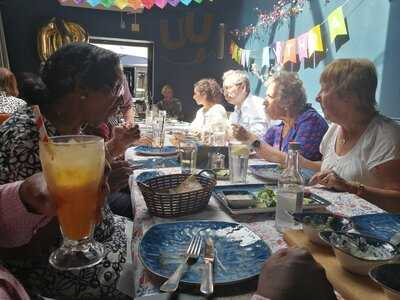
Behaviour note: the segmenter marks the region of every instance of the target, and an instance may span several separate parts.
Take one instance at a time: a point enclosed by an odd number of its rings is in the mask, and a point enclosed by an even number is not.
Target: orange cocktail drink
[[[57,214],[64,240],[62,247],[64,252],[69,250],[70,254],[74,253],[74,258],[69,257],[62,262],[52,261],[52,255],[49,260],[54,266],[60,269],[76,269],[88,266],[94,265],[92,260],[93,252],[90,247],[97,243],[92,240],[92,234],[101,200],[101,185],[104,171],[105,159],[104,143],[103,139],[93,136],[63,136],[50,138],[48,142],[40,142],[40,155],[43,171],[51,198],[55,201],[57,209]],[[77,248],[87,251],[88,262],[77,262]],[[65,261],[69,261],[70,266],[65,266]],[[60,257],[61,253],[54,257],[55,260]],[[101,262],[100,258],[96,263]]]

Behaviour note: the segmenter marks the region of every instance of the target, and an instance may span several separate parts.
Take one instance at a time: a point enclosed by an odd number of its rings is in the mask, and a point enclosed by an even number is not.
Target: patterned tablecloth
[[[269,246],[274,253],[279,249],[287,246],[281,234],[275,229],[273,216],[261,214],[255,215],[244,215],[233,218],[224,211],[215,198],[211,198],[209,205],[205,211],[190,216],[173,219],[166,219],[155,217],[149,215],[142,195],[134,179],[139,174],[146,170],[136,170],[130,180],[132,196],[135,202],[136,208],[136,214],[134,224],[132,243],[132,256],[134,268],[134,276],[135,298],[141,296],[159,292],[158,286],[154,286],[147,276],[141,263],[137,255],[139,242],[145,231],[154,224],[170,222],[177,220],[214,220],[238,222],[247,226],[261,237]],[[377,212],[382,212],[382,210],[353,194],[332,192],[321,188],[316,187],[309,190],[314,193],[330,201],[331,205],[327,207],[328,211],[347,216],[352,216]],[[161,170],[166,174],[180,173],[180,168],[166,168]],[[144,159],[135,155],[131,150],[127,155],[126,159]],[[246,294],[241,296],[229,297],[233,299],[249,299],[251,295]],[[248,183],[255,183],[260,181],[249,174],[248,179]],[[250,162],[255,163],[259,162],[258,159]]]

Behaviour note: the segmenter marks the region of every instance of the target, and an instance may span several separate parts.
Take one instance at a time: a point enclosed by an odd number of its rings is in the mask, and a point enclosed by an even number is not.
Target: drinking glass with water
[[[230,141],[229,144],[229,163],[230,181],[233,183],[245,183],[246,181],[248,165],[249,153],[249,147],[247,144],[237,141]]]

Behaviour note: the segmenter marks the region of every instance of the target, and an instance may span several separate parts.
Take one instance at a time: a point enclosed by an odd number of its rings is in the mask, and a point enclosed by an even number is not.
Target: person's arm
[[[139,128],[136,124],[134,127],[122,126],[117,126],[113,128],[112,139],[106,143],[106,148],[107,158],[111,161],[112,159],[117,157],[124,153],[125,150],[132,144],[140,138],[140,132]]]
[[[46,185],[42,174],[38,173],[30,177],[24,181],[20,181],[3,185],[0,186],[0,247],[9,248],[19,247],[28,243],[39,229],[47,224],[55,214],[55,206],[49,198]]]
[[[333,171],[329,170],[317,174],[312,178],[311,183],[315,184],[318,183],[330,188],[340,191],[356,194],[361,197],[383,209],[392,212],[400,212],[400,172],[398,171],[400,168],[400,160],[392,160],[377,166],[371,170],[379,181],[379,187],[368,186],[355,182],[346,181]]]
[[[0,266],[0,299],[5,300],[13,300],[17,299],[22,300],[28,300],[30,299],[28,295],[23,287],[15,277],[4,268]]]

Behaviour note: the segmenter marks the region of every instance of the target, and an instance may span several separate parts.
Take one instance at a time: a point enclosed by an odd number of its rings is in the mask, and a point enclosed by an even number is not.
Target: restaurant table
[[[230,216],[223,208],[215,198],[211,197],[208,207],[203,211],[187,216],[176,218],[160,218],[149,215],[142,195],[135,181],[135,177],[145,170],[135,170],[130,179],[131,191],[132,198],[135,203],[136,209],[136,213],[133,226],[132,249],[132,258],[134,269],[134,288],[135,292],[134,297],[142,296],[159,292],[159,287],[144,268],[138,257],[138,247],[140,240],[143,235],[152,225],[162,223],[187,220],[215,220],[241,223],[249,228],[263,239],[271,249],[273,253],[282,248],[287,247],[282,235],[275,229],[274,222],[274,214],[258,214],[234,216]],[[328,211],[347,216],[352,216],[372,213],[383,212],[381,209],[353,194],[347,193],[340,193],[326,190],[321,187],[311,187],[310,191],[332,202],[327,208]],[[131,160],[137,160],[150,158],[136,155],[132,147],[126,153],[125,158]],[[221,297],[221,299],[250,299],[252,293],[247,292],[238,296]],[[247,183],[265,183],[248,172]],[[166,174],[180,173],[180,168],[163,168],[162,171]],[[249,165],[265,163],[265,161],[258,159],[250,159]],[[229,181],[218,181],[218,184],[230,184]],[[338,299],[342,299],[339,294]]]

